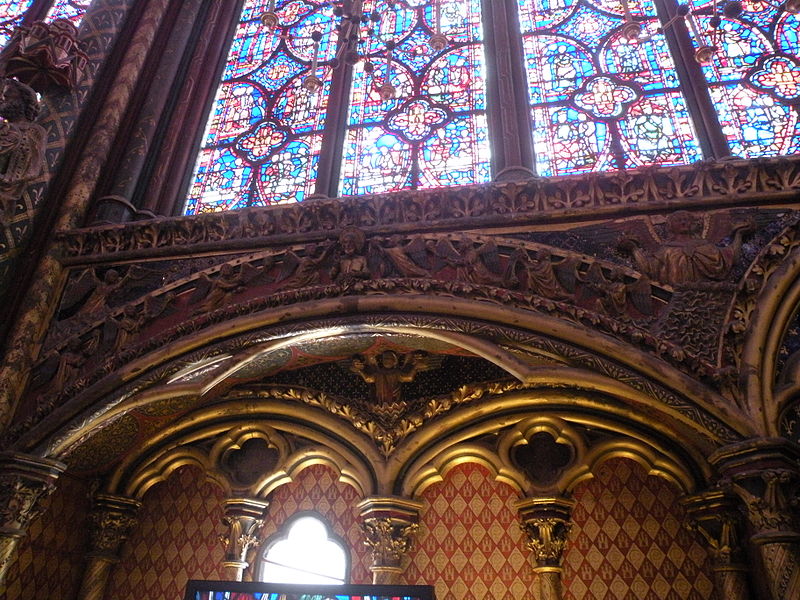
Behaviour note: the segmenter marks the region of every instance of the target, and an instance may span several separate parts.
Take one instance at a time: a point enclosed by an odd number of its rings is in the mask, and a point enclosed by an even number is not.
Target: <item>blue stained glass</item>
[[[49,21],[60,18],[65,18],[69,20],[77,27],[86,11],[93,0],[55,0],[53,4],[50,8],[47,14],[46,20]]]
[[[611,17],[591,9],[581,4],[574,12],[569,19],[554,29],[556,33],[579,40],[583,44],[593,50],[602,42],[612,29],[622,24],[622,19],[617,17]]]
[[[723,18],[720,26],[717,30],[720,38],[714,39],[709,35],[705,35],[704,39],[706,43],[712,46],[719,46],[720,50],[715,53],[711,63],[703,67],[710,81],[733,81],[741,79],[756,62],[760,56],[773,51],[773,47],[769,40],[762,32],[739,21]],[[711,29],[708,23],[709,17],[701,15],[698,20],[702,31],[709,32]]]
[[[532,116],[533,122],[540,125],[533,129],[534,147],[537,174],[544,176],[553,176],[565,173],[581,173],[595,171],[598,165],[608,164],[610,160],[607,156],[610,148],[610,139],[608,135],[608,126],[601,122],[592,120],[585,114],[570,107],[546,106],[539,108],[534,108]]]
[[[335,56],[335,36],[330,35],[336,22],[331,4],[307,0],[278,0],[275,5],[278,25],[273,32],[260,23],[260,16],[269,6],[268,0],[246,0],[243,12],[244,19],[238,26],[207,128],[190,192],[187,209],[199,212],[248,206],[299,201],[314,191],[316,173],[330,90],[332,69],[327,62]],[[322,82],[321,88],[313,93],[305,89],[304,81],[312,65],[314,43],[310,35],[317,30],[323,31],[315,74]],[[232,191],[234,180],[242,190]]]
[[[778,21],[776,28],[776,37],[780,51],[784,52],[791,55],[800,55],[800,14],[784,13]]]
[[[582,85],[587,78],[595,73],[595,67],[588,50],[574,41],[567,38],[548,35],[532,35],[526,39],[526,64],[530,89],[531,103],[536,104],[552,101],[566,100],[570,94]]]
[[[4,46],[9,40],[14,29],[22,20],[24,14],[32,4],[32,0],[23,1],[13,0],[0,1],[0,47]]]
[[[489,150],[485,127],[485,84],[480,1],[443,0],[440,6],[440,32],[449,39],[444,49],[431,49],[430,39],[436,28],[428,2],[398,2],[392,9],[381,0],[369,0],[363,4],[365,13],[383,5],[388,13],[381,21],[375,39],[400,42],[391,55],[387,74],[386,49],[384,44],[375,42],[368,47],[374,53],[367,58],[375,67],[370,73],[360,64],[354,68],[340,178],[340,195],[384,192],[399,189],[455,184],[481,183],[488,180]],[[396,92],[385,97],[379,92],[389,82]],[[454,137],[448,144],[441,141],[445,131]],[[455,149],[456,153],[448,157],[445,153]]]
[[[521,24],[521,28],[523,35],[528,35],[532,34],[537,30],[550,30],[558,24],[565,20],[572,12],[578,3],[578,0],[539,0],[537,11],[537,17],[535,25],[532,20],[524,20]]]
[[[683,98],[678,94],[669,94],[643,98],[631,106],[625,118],[619,121],[622,143],[633,165],[690,163],[700,159],[701,155],[698,143],[690,133],[688,112]]]
[[[635,43],[627,43],[619,32],[612,36],[601,51],[601,60],[606,71],[616,73],[639,84],[646,91],[667,88],[677,88],[680,84],[670,56],[669,49],[663,34],[656,32],[657,22],[650,22],[648,27],[645,31],[649,38]]]

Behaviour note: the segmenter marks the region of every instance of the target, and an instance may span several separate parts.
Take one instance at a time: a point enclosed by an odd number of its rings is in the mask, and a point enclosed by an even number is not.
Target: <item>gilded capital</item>
[[[229,529],[221,539],[226,545],[225,559],[223,566],[232,570],[233,579],[241,580],[243,571],[249,566],[248,553],[259,542],[258,531],[262,526],[270,503],[265,500],[250,498],[236,498],[226,500],[224,506],[224,522]]]
[[[13,452],[0,453],[0,583],[4,579],[7,570],[14,556],[19,539],[25,535],[29,524],[42,510],[41,501],[54,491],[57,478],[66,469],[65,465],[57,461]]]
[[[531,498],[520,501],[517,505],[521,522],[520,525],[527,538],[527,547],[532,551],[535,564],[535,570],[560,570],[562,559],[571,525],[570,515],[575,503],[574,500],[561,497],[551,497],[547,498]]]
[[[721,490],[713,490],[685,498],[681,501],[691,519],[687,527],[698,534],[705,540],[712,555],[717,568],[729,568],[735,566],[741,566],[745,561],[741,544],[742,518],[737,499],[732,495]]]
[[[402,562],[412,545],[414,535],[419,527],[419,513],[422,507],[421,503],[398,497],[369,497],[358,505],[365,544],[370,548],[373,560],[371,570],[376,574],[389,570],[399,574],[402,570]]]
[[[723,476],[720,485],[740,498],[746,508],[748,518],[755,532],[754,541],[762,541],[774,537],[783,541],[791,539],[796,542],[800,537],[795,502],[800,485],[800,447],[788,440],[781,438],[751,440],[722,448],[708,458],[715,465]]]
[[[141,502],[130,498],[105,494],[95,496],[93,508],[89,516],[90,556],[113,562],[118,561],[122,544],[129,536],[132,529],[137,523],[136,515],[141,506]]]

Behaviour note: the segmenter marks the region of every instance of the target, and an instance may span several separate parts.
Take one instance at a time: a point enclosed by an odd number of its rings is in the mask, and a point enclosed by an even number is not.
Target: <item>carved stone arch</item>
[[[107,487],[112,492],[120,493],[124,490],[141,495],[154,484],[165,479],[178,467],[191,463],[199,467],[229,494],[243,494],[249,497],[266,497],[279,486],[289,482],[306,468],[315,464],[324,464],[337,472],[340,481],[351,486],[363,497],[375,490],[376,476],[370,463],[375,456],[365,456],[335,433],[331,421],[316,414],[316,427],[309,425],[315,421],[310,418],[302,419],[302,412],[293,407],[285,407],[282,416],[273,404],[257,406],[232,401],[194,413],[191,418],[153,436],[120,462],[109,476]],[[264,465],[264,472],[242,485],[220,459],[237,448],[242,440],[265,440],[277,450],[273,464]],[[233,422],[220,416],[228,413],[237,415]],[[304,423],[293,422],[299,416]]]
[[[741,393],[745,395],[742,401],[750,412],[754,424],[760,428],[759,435],[778,436],[779,418],[785,404],[781,405],[780,397],[786,397],[776,390],[777,382],[776,363],[779,349],[786,332],[800,305],[800,223],[795,221],[776,236],[751,266],[740,287],[740,292],[733,304],[727,350],[737,359]]]
[[[71,424],[61,425],[57,433],[44,437],[36,427],[25,433],[16,444],[23,449],[38,448],[47,454],[61,452],[85,434],[90,421],[107,418],[112,413],[122,413],[155,398],[184,398],[191,403],[211,394],[224,394],[240,360],[244,362],[266,351],[273,351],[304,337],[336,336],[348,332],[389,332],[420,335],[447,341],[499,366],[526,386],[549,385],[578,380],[586,389],[597,389],[637,403],[655,405],[694,430],[729,443],[753,433],[724,398],[715,396],[713,391],[654,357],[638,352],[635,348],[610,338],[602,340],[605,355],[590,354],[585,349],[597,344],[597,335],[588,330],[547,317],[521,313],[472,301],[438,298],[392,298],[392,303],[413,312],[379,313],[387,300],[377,297],[353,298],[351,303],[324,302],[285,309],[282,314],[251,316],[228,324],[218,332],[206,332],[175,357],[163,352],[152,353],[126,366],[123,371],[112,373],[67,402],[63,410],[77,415]],[[519,353],[534,350],[560,364],[549,368],[527,365]],[[207,378],[187,382],[183,381],[203,369],[211,371]],[[345,308],[355,314],[341,315]],[[661,400],[653,404],[654,395]]]
[[[180,447],[164,454],[137,471],[127,481],[121,482],[113,476],[107,492],[141,500],[150,488],[157,484],[167,480],[177,469],[189,465],[197,467],[202,470],[207,478],[217,484],[227,493],[231,492],[229,483],[223,475],[213,469],[206,454],[194,448],[188,448]]]
[[[484,419],[475,419],[469,424],[447,428],[439,436],[430,436],[414,455],[408,457],[405,467],[396,474],[395,493],[412,497],[417,496],[428,486],[441,480],[448,470],[464,462],[476,462],[488,468],[494,478],[508,484],[520,494],[567,493],[581,481],[591,477],[593,469],[612,457],[631,458],[646,468],[648,472],[666,479],[687,494],[710,483],[712,473],[702,450],[686,448],[679,432],[656,431],[654,427],[626,419],[624,415],[588,414],[580,406],[556,405],[556,397],[554,393],[542,404],[521,405],[516,399],[504,407],[499,403],[490,406]],[[575,459],[570,461],[549,485],[536,485],[522,464],[513,459],[512,450],[517,442],[534,437],[538,432],[563,432],[558,438],[576,448]]]

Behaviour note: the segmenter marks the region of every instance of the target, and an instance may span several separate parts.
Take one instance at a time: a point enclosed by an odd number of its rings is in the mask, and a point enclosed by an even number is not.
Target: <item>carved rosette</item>
[[[251,498],[236,498],[226,500],[224,506],[224,522],[229,529],[222,539],[226,545],[225,559],[223,565],[230,573],[232,580],[241,581],[245,569],[249,566],[248,553],[259,541],[258,532],[264,522],[269,502],[264,500]]]
[[[562,592],[561,577],[562,569],[561,565],[568,535],[571,528],[571,512],[576,501],[563,497],[542,497],[522,500],[517,505],[521,527],[527,538],[527,546],[533,554],[537,590],[536,597],[549,600],[560,600],[563,596]]]
[[[66,466],[58,461],[12,452],[0,453],[0,583],[4,580],[8,568],[12,560],[19,541],[26,533],[30,521],[40,514],[42,509],[41,501],[55,491],[55,483],[59,475],[65,470]]]
[[[718,597],[733,600],[746,600],[751,597],[747,574],[746,559],[741,544],[742,518],[736,498],[720,490],[713,490],[686,498],[682,502],[691,520],[688,525],[689,529],[698,533],[704,539],[713,559]]]
[[[740,499],[744,505],[752,533],[750,540],[756,547],[760,555],[773,600],[800,597],[800,530],[796,513],[797,492],[800,488],[800,446],[783,438],[764,438],[746,441],[721,448],[709,457],[709,462],[717,468],[723,477],[722,484]]]
[[[398,584],[403,570],[403,559],[407,555],[419,526],[419,514],[422,507],[421,503],[398,497],[370,497],[361,502],[358,506],[365,543],[372,551],[372,564],[370,568],[373,574],[373,584]]]

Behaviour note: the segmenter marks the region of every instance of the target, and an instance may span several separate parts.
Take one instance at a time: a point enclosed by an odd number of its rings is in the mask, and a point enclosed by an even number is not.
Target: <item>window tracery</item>
[[[317,193],[325,196],[373,194],[397,190],[482,183],[492,179],[492,146],[502,144],[501,133],[490,129],[493,107],[486,102],[494,57],[483,52],[485,8],[480,0],[360,0],[343,4],[310,0],[247,0],[191,182],[186,214],[300,201]],[[513,91],[527,98],[532,166],[539,176],[555,176],[648,166],[675,166],[706,158],[779,156],[800,150],[800,46],[794,0],[778,5],[769,0],[694,0],[687,6],[671,0],[507,0],[516,12],[507,24],[519,27],[520,47],[499,48],[523,65],[528,88]],[[267,11],[275,15],[268,27],[260,19]],[[349,26],[347,9],[359,17]]]

